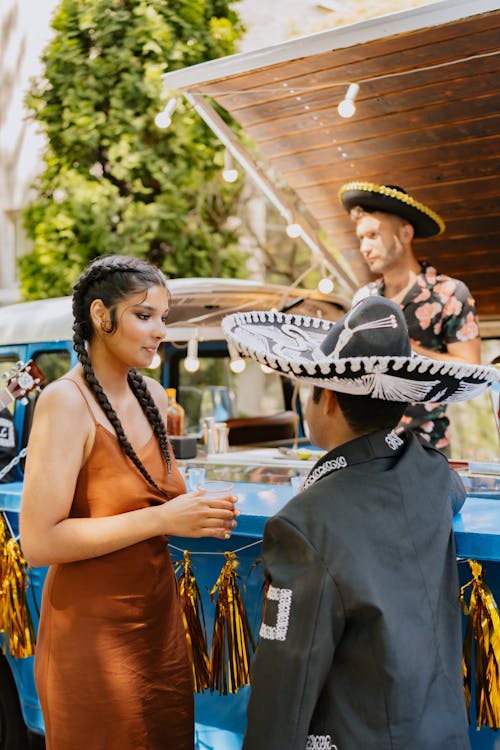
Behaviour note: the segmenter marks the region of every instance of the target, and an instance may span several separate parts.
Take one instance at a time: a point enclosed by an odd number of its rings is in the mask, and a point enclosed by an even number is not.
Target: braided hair
[[[160,270],[134,257],[116,255],[101,257],[92,262],[82,274],[73,288],[72,306],[74,319],[73,332],[73,345],[83,370],[84,379],[115,430],[121,448],[149,483],[162,492],[138,457],[126,435],[122,425],[95,374],[87,351],[86,342],[90,342],[95,334],[90,314],[91,303],[96,299],[100,299],[110,312],[110,326],[106,329],[106,333],[113,333],[117,329],[116,307],[119,302],[138,292],[147,290],[153,286],[161,286],[168,290],[165,277]],[[169,472],[171,467],[171,459],[167,434],[165,424],[141,374],[133,368],[128,373],[129,385],[149,422],[157,439]]]

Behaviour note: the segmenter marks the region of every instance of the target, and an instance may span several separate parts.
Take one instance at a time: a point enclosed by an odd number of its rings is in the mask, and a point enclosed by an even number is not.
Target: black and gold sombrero
[[[337,322],[279,312],[259,311],[232,314],[223,319],[222,325],[225,336],[242,356],[247,356],[281,374],[319,387],[356,395],[363,395],[390,401],[411,402],[446,402],[463,401],[477,396],[500,378],[493,367],[433,359],[412,353],[406,322],[400,306],[381,296],[372,296],[362,300]]]
[[[405,219],[414,227],[415,237],[421,238],[431,237],[442,233],[445,229],[445,223],[439,215],[415,199],[398,186],[388,185],[380,185],[368,182],[349,182],[340,188],[339,197],[346,210],[349,212],[356,207],[360,207],[368,212],[379,211],[399,216]]]

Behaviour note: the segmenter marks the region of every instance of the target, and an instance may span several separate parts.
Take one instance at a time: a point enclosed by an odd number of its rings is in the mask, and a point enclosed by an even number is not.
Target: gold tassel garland
[[[468,716],[470,711],[472,680],[472,655],[474,650],[475,670],[475,695],[477,727],[488,726],[497,731],[500,725],[500,616],[495,600],[489,587],[484,583],[483,568],[477,561],[468,560],[473,577],[468,583],[461,587],[460,600],[464,614],[468,617],[464,641],[462,665],[463,669],[464,687]],[[464,592],[470,587],[470,604],[465,603]]]
[[[33,656],[35,648],[35,633],[26,597],[27,583],[26,563],[24,559],[18,542],[13,538],[8,530],[4,517],[0,513],[0,579],[1,583],[0,604],[0,632],[4,633],[3,654],[7,652],[7,641],[11,656],[18,658]]]
[[[219,694],[237,693],[239,688],[250,683],[250,648],[255,651],[255,646],[237,582],[238,576],[236,572],[237,563],[235,553],[225,552],[226,561],[210,594],[213,603],[217,594],[210,663],[211,668],[210,681],[211,693],[218,689]]]
[[[200,593],[191,565],[190,553],[186,550],[184,554],[184,559],[175,563],[175,571],[178,576],[178,588],[181,605],[181,612],[185,631],[188,650],[188,655],[192,670],[193,688],[195,692],[202,693],[209,685],[209,664],[204,611]]]

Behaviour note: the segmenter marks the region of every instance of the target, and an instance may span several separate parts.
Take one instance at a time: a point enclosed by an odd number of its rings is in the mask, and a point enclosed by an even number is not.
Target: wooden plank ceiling
[[[189,91],[211,96],[241,123],[271,167],[282,176],[351,265],[360,281],[366,280],[366,270],[358,252],[352,224],[338,202],[338,190],[346,181],[359,180],[398,185],[440,214],[448,225],[445,233],[438,238],[416,242],[416,255],[436,265],[440,271],[462,278],[472,290],[483,318],[500,316],[500,211],[499,188],[500,120],[500,10],[437,26],[426,28],[294,60],[189,87]],[[345,121],[337,114],[337,104],[344,96],[349,82],[360,83],[354,118]]]

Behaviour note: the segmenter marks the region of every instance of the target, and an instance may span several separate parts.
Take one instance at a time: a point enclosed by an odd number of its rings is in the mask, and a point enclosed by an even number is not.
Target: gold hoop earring
[[[111,321],[101,321],[100,326],[101,330],[106,333],[111,333],[112,331],[112,326]]]

